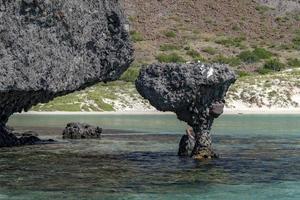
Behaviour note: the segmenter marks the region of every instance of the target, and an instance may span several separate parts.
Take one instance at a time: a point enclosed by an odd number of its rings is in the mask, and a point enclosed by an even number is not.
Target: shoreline
[[[91,112],[74,112],[56,111],[50,112],[40,111],[42,112],[34,111],[28,111],[30,112],[16,113],[14,114],[19,115],[173,115],[175,114],[171,112],[149,111],[119,111]],[[244,115],[242,114],[249,115],[281,115],[279,114],[286,115],[300,115],[300,107],[298,108],[257,108],[237,109],[225,108],[224,111],[223,115]]]

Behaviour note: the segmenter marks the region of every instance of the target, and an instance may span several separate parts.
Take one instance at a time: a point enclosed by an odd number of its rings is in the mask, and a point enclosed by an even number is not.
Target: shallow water
[[[45,116],[41,115],[16,115],[9,121],[10,125],[23,130],[35,130],[44,138],[55,138],[61,142],[56,144],[29,146],[24,147],[0,149],[0,199],[18,199],[22,200],[33,199],[197,199],[220,199],[225,200],[260,199],[300,199],[300,116],[294,115],[263,115],[259,116],[251,115],[226,115],[215,121],[213,133],[215,150],[222,155],[220,159],[202,162],[176,157],[178,143],[186,125],[180,122],[172,115],[125,115],[121,116],[113,115],[74,115]],[[60,140],[62,130],[66,123],[71,121],[79,121],[102,126],[104,130],[103,140],[92,140],[64,141]]]

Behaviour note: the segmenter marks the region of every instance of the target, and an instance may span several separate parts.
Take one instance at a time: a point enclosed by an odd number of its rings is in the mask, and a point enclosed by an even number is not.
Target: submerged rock
[[[133,59],[133,48],[124,25],[125,19],[117,0],[92,0],[86,1],[80,0],[76,1],[60,0],[19,0],[17,1],[0,1],[0,123],[3,129],[10,115],[16,112],[26,111],[38,103],[45,103],[55,98],[87,87],[102,81],[106,82],[118,79],[129,66]],[[4,131],[0,131],[2,135]]]
[[[37,137],[37,133],[29,131],[22,133],[16,132],[12,130],[9,128],[5,128],[5,126],[0,126],[0,147],[9,147],[14,146],[29,145],[42,144],[46,144],[55,142],[55,141],[51,139],[47,140],[41,140],[41,139]]]
[[[63,132],[63,139],[88,139],[101,138],[102,128],[98,127],[99,126],[95,127],[88,124],[82,123],[68,123],[66,127]]]
[[[197,159],[210,158],[216,157],[216,154],[213,152],[210,132],[214,119],[222,114],[225,102],[224,98],[231,84],[235,83],[236,77],[234,71],[230,70],[227,65],[213,64],[191,63],[193,64],[153,64],[142,69],[136,83],[136,87],[139,93],[145,98],[149,100],[152,105],[161,111],[168,111],[175,112],[178,118],[179,119],[188,123],[193,128],[195,135],[195,145],[192,152],[192,156]]]

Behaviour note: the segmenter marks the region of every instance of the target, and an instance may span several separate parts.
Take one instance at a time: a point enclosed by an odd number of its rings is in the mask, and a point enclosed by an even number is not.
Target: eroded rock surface
[[[194,129],[196,142],[192,152],[192,156],[197,159],[217,157],[213,150],[210,132],[214,119],[220,116],[223,112],[225,102],[224,98],[231,84],[235,83],[236,77],[234,71],[230,70],[227,65],[215,64],[210,64],[194,63],[192,64],[153,64],[143,68],[136,82],[137,89],[142,96],[150,101],[150,103],[160,111],[168,111],[175,112],[178,118],[179,119],[188,123]]]
[[[0,123],[3,130],[0,130],[0,137],[9,137],[3,127],[11,114],[17,112],[26,111],[38,103],[46,103],[55,97],[64,95],[97,83],[115,80],[128,68],[133,59],[133,49],[127,32],[124,27],[125,21],[117,0],[91,0],[87,1],[79,0],[74,1],[62,0],[0,0]]]
[[[63,132],[63,139],[90,139],[101,138],[102,128],[89,125],[90,124],[80,123],[73,123],[75,122],[67,124],[67,125]]]

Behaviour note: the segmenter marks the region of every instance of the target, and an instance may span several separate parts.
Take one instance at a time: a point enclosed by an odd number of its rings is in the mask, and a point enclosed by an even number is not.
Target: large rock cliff
[[[211,147],[211,139],[210,132],[213,120],[222,114],[225,102],[224,98],[231,84],[235,82],[236,78],[234,72],[229,69],[227,65],[194,63],[195,64],[153,64],[142,69],[137,81],[136,84],[137,89],[142,96],[149,100],[151,104],[159,110],[175,112],[180,120],[187,122],[194,130],[196,138],[196,143],[192,155],[196,158],[207,158],[216,156]]]
[[[11,114],[17,112],[26,111],[34,105],[47,102],[58,96],[64,95],[97,83],[115,80],[128,68],[133,59],[133,49],[124,25],[125,19],[117,0],[91,0],[87,1],[79,0],[74,1],[62,0],[0,0],[0,123],[3,127]],[[5,141],[0,142],[0,146],[5,146]],[[0,129],[3,134],[5,129]]]

